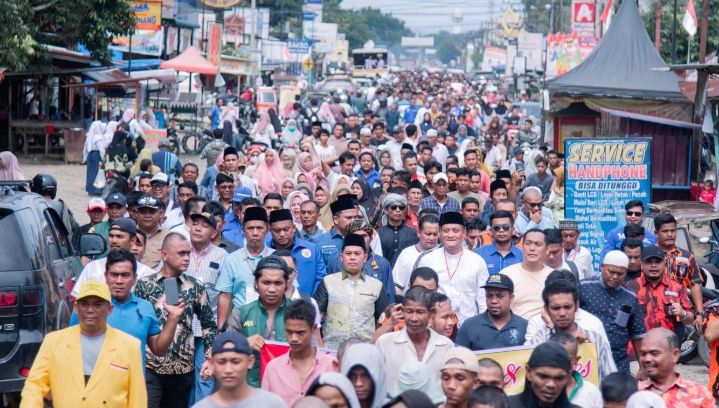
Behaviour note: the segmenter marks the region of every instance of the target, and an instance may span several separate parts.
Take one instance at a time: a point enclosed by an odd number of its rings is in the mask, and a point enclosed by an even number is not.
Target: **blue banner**
[[[310,45],[308,41],[300,40],[288,39],[287,44],[290,53],[295,54],[301,54],[303,55],[308,53]]]
[[[594,271],[599,271],[601,262],[600,255],[608,232],[617,227],[626,224],[624,206],[627,201],[636,199],[648,204],[651,200],[651,138],[625,138],[565,139],[565,218],[577,221],[581,232],[579,243],[592,251]]]

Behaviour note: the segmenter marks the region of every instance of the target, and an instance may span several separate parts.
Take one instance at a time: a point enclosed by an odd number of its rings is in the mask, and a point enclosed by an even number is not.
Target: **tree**
[[[323,17],[324,21],[338,24],[338,32],[345,33],[350,49],[362,47],[368,40],[372,40],[376,43],[380,43],[390,47],[401,42],[401,36],[411,36],[412,32],[405,25],[403,21],[376,8],[368,7],[357,10],[341,9],[341,0],[326,0],[323,4]]]
[[[662,7],[660,54],[667,63],[671,63],[671,52],[672,46],[671,39],[671,35],[673,20],[673,2],[665,2]],[[680,1],[677,11],[677,16],[676,41],[677,49],[676,54],[677,58],[676,63],[678,64],[686,62],[687,52],[687,44],[689,36],[682,26],[682,19],[686,9],[686,1]],[[717,50],[719,46],[719,2],[709,0],[710,8],[708,30],[707,54]],[[655,6],[653,5],[643,16],[645,26],[652,42],[654,44],[655,21]],[[699,50],[699,36],[700,30],[699,28],[691,43],[691,60],[694,61],[698,60]],[[701,27],[702,0],[695,0],[695,10]]]
[[[461,51],[456,44],[464,44],[459,35],[454,35],[446,31],[442,31],[439,33],[434,35],[434,47],[437,51],[437,56],[441,62],[447,64],[452,60],[456,59],[461,55]]]
[[[120,35],[129,35],[134,29],[134,16],[128,2],[121,0],[0,0],[0,6],[4,10],[0,15],[0,50],[0,65],[10,70],[30,69],[39,70],[48,68],[45,62],[47,56],[43,45],[54,45],[74,49],[79,43],[89,50],[93,58],[108,66],[111,61],[108,47],[113,37]]]

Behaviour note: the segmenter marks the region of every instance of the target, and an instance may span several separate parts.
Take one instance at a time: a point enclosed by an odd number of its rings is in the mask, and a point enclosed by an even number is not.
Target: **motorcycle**
[[[208,128],[204,128],[197,133],[193,132],[186,133],[182,140],[181,144],[184,151],[188,154],[196,155],[201,153],[205,146],[214,138],[212,130]]]
[[[174,127],[170,127],[168,128],[167,129],[167,137],[169,141],[170,146],[169,151],[173,153],[178,154],[180,153],[180,140]]]
[[[121,193],[125,196],[130,191],[130,187],[128,185],[128,179],[123,175],[113,170],[106,170],[105,173],[106,180],[106,184],[103,190],[102,196],[106,199],[111,195],[117,193]]]

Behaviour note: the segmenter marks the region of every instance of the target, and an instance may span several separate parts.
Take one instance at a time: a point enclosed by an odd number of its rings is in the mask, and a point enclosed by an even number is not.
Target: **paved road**
[[[58,196],[67,203],[81,225],[89,222],[86,212],[86,207],[89,197],[84,190],[86,166],[74,164],[67,165],[49,162],[44,164],[26,159],[20,159],[20,164],[27,178],[32,178],[36,173],[46,172],[55,176],[58,183]],[[703,383],[708,383],[708,370],[698,358],[688,364],[679,366],[678,371],[688,379]],[[201,170],[199,174],[203,174],[206,164],[204,160],[200,160],[197,156],[184,156],[180,158],[184,162],[191,161],[197,163]]]

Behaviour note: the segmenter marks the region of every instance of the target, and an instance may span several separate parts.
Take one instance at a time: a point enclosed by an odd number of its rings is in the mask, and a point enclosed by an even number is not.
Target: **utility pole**
[[[708,28],[708,21],[710,9],[709,4],[711,0],[704,0],[703,5],[701,21],[700,35],[699,54],[699,63],[705,63],[707,46]]]
[[[662,7],[659,0],[657,0],[654,6],[654,46],[657,50],[657,51],[661,50],[662,46]]]
[[[677,13],[678,3],[677,5],[678,0],[674,0],[673,9],[673,18],[671,36],[671,60],[672,64],[676,64],[676,46],[677,32],[676,34],[677,26]]]

